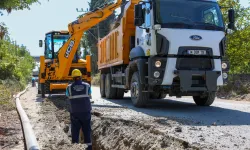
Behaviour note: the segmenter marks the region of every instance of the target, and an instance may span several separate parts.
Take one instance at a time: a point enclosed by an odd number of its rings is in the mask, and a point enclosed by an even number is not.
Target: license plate
[[[206,50],[189,50],[187,51],[189,55],[206,55],[206,53],[207,55]]]

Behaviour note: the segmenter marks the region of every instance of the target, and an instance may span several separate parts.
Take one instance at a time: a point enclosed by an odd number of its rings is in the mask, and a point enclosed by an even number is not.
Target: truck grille
[[[177,58],[177,62],[176,67],[178,70],[212,70],[213,68],[213,63],[212,59],[208,58]]]

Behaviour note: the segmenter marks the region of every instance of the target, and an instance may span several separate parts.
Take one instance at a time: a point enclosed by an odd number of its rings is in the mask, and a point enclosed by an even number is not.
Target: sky
[[[9,15],[5,13],[3,16],[0,16],[0,22],[4,22],[8,27],[11,39],[16,40],[17,44],[27,46],[32,56],[38,56],[43,55],[43,48],[39,48],[39,40],[44,40],[46,33],[53,30],[66,30],[69,23],[76,20],[77,16],[81,15],[83,12],[77,12],[76,9],[77,8],[85,10],[88,8],[88,0],[48,0],[50,1],[44,0],[40,0],[41,4],[35,4],[31,5],[31,10],[14,11]],[[241,5],[245,7],[250,7],[248,0],[240,0]]]

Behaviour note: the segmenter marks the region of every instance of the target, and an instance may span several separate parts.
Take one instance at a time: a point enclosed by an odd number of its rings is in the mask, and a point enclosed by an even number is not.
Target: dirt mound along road
[[[131,149],[137,150],[146,149],[226,149],[245,149],[250,148],[250,103],[245,103],[227,102],[218,100],[210,107],[201,107],[195,106],[188,97],[180,100],[175,99],[160,101],[155,100],[153,104],[146,108],[135,108],[128,97],[122,100],[109,100],[100,98],[99,92],[99,88],[92,87],[94,102],[92,116],[92,122],[93,148],[106,150]],[[36,97],[36,88],[30,88],[28,92],[21,97],[22,104],[31,121],[35,133],[38,139],[39,146],[43,149],[83,149],[84,145],[71,144],[68,132],[70,123],[69,114],[66,109],[67,108],[66,97],[62,95],[54,95],[45,99]]]

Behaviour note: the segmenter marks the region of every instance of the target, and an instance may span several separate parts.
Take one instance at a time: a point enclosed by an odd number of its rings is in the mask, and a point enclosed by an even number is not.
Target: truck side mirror
[[[135,10],[134,17],[135,17],[134,21],[134,25],[136,26],[140,26],[144,23],[144,19],[142,18],[144,18],[143,13],[142,4],[138,4],[136,5],[135,6]]]
[[[43,41],[41,40],[39,40],[39,47],[43,47]]]
[[[234,28],[235,18],[235,13],[234,9],[229,9],[228,12],[228,17],[229,21],[228,28],[233,30],[235,27]]]

